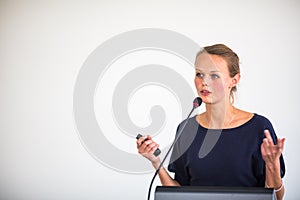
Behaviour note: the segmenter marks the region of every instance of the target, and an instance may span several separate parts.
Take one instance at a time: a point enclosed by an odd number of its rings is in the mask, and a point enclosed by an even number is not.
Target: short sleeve
[[[267,129],[268,129],[270,133],[273,140],[273,143],[276,144],[277,144],[277,136],[270,121],[268,119],[268,125],[264,128]],[[283,178],[285,174],[285,164],[283,156],[283,155],[282,153],[279,159],[280,159],[280,168],[281,168],[280,172],[281,178]]]
[[[265,178],[266,174],[265,163],[262,157],[261,152],[260,146],[262,143],[262,142],[265,137],[264,132],[263,132],[265,129],[269,130],[270,133],[273,140],[274,144],[277,144],[277,136],[271,123],[268,119],[264,118],[264,124],[262,132],[259,139],[260,140],[258,150],[254,155],[253,158],[254,165],[253,166],[254,173],[257,178],[258,182],[258,186],[262,186],[262,188],[265,184]],[[280,172],[281,178],[283,178],[285,174],[286,169],[285,168],[285,164],[284,159],[282,154],[279,159],[280,163]]]
[[[193,147],[198,143],[195,139],[198,134],[199,128],[200,128],[198,123],[196,120],[196,115],[188,119],[188,121],[185,120],[181,122],[177,128],[176,135],[177,137],[179,133],[180,135],[180,136],[174,146],[168,167],[168,171],[176,173],[174,178],[179,184],[183,186],[187,186],[191,185],[191,171],[189,167],[189,164],[191,159],[189,151]],[[181,135],[180,133],[182,131]]]
[[[189,173],[188,164],[188,155],[187,151],[193,142],[197,132],[198,125],[195,120],[195,117],[194,117],[188,121],[182,133],[175,144],[172,153],[168,167],[168,171],[176,173],[174,179],[181,185],[190,185],[190,179],[191,177]],[[184,121],[177,127],[176,135],[176,137],[179,133],[185,121]]]
[[[175,145],[173,149],[172,154],[169,165],[168,166],[168,170],[175,173],[174,179],[182,186],[188,186],[189,184],[190,176],[188,172],[186,161],[187,158],[185,153],[178,158],[178,155],[180,155],[180,152],[179,145]]]

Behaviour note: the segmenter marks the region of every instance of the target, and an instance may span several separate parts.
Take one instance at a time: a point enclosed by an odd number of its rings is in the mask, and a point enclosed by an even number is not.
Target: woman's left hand
[[[264,138],[262,143],[261,146],[261,153],[264,160],[266,164],[271,164],[271,165],[279,162],[279,157],[281,156],[284,146],[285,138],[280,139],[280,138],[277,139],[277,143],[276,146],[273,142],[273,140],[269,131],[270,130],[265,130],[264,133],[266,137],[267,138]]]

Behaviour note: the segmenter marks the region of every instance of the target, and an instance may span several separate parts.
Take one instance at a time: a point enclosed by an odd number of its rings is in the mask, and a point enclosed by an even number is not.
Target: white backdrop
[[[94,50],[101,44],[115,36],[125,32],[143,28],[167,29],[184,35],[202,46],[223,42],[237,52],[241,60],[242,79],[238,89],[236,105],[243,109],[264,115],[271,120],[279,137],[287,137],[284,153],[287,171],[284,180],[286,188],[286,199],[299,199],[298,184],[300,177],[298,170],[300,161],[298,153],[300,151],[298,143],[299,135],[297,127],[299,108],[299,85],[296,81],[300,72],[298,68],[300,47],[300,1],[293,0],[240,1],[236,0],[224,1],[136,1],[0,1],[0,8],[0,143],[0,199],[13,200],[46,200],[121,199],[144,199],[153,173],[128,173],[113,169],[96,159],[85,147],[79,136],[74,119],[73,102],[73,94],[76,81],[83,64]],[[135,154],[135,139],[111,132],[112,136],[106,132],[106,137],[121,150]],[[136,109],[129,107],[133,121],[145,117]],[[174,132],[167,136],[157,136],[156,140],[164,147]],[[153,87],[134,97],[137,102],[149,92],[160,89]],[[171,119],[174,131],[181,118],[175,117]],[[181,76],[191,77],[189,84],[193,86],[193,72]],[[99,120],[102,113],[94,110]],[[156,97],[150,101],[160,104]],[[137,122],[143,126],[147,120]],[[160,61],[164,63],[164,57],[160,55]],[[111,129],[115,130],[115,125],[108,125]],[[123,73],[116,70],[113,74]],[[95,94],[95,99],[102,99]],[[170,117],[171,110],[166,113]],[[171,104],[177,103],[171,99]],[[156,181],[154,187],[160,182]],[[171,63],[173,58],[168,58]],[[161,98],[165,95],[162,91]]]

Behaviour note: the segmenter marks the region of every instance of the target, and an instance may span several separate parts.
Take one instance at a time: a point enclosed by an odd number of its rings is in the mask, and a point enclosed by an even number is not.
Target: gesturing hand
[[[276,164],[276,162],[279,162],[279,158],[283,150],[284,146],[285,138],[280,139],[280,138],[277,139],[277,143],[276,145],[274,144],[270,133],[269,130],[265,130],[264,133],[266,137],[267,138],[264,138],[262,143],[261,146],[261,153],[264,160],[266,164]]]

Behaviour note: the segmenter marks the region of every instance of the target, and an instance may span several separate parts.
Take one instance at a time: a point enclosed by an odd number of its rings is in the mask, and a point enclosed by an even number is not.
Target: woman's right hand
[[[136,142],[137,144],[138,153],[140,154],[152,162],[153,166],[154,165],[160,162],[159,156],[155,156],[154,154],[155,150],[159,147],[159,145],[153,141],[151,136],[149,135],[139,138]]]
[[[159,156],[155,156],[154,153],[159,146],[156,142],[153,141],[151,136],[147,135],[149,136],[144,136],[140,138],[136,141],[139,154],[140,154],[149,160],[150,160],[155,170],[159,170],[158,169],[161,164],[161,162]],[[162,167],[159,171],[158,174],[160,178],[161,182],[163,186],[180,186],[180,184],[170,176],[163,166]]]

